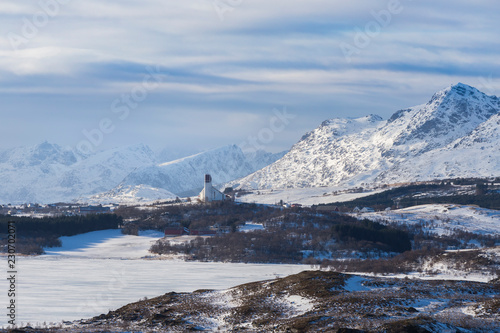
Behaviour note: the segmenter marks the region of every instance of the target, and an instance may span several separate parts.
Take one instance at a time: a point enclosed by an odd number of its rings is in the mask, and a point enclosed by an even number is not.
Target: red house
[[[183,227],[167,227],[165,230],[165,236],[180,236],[184,234],[184,232],[185,232]]]

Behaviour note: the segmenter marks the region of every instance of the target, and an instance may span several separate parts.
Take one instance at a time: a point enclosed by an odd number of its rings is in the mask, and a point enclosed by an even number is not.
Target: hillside
[[[500,138],[500,100],[494,96],[488,96],[473,87],[460,83],[437,92],[426,104],[398,111],[387,120],[375,115],[354,119],[331,119],[324,122],[317,128],[303,136],[283,158],[261,170],[234,182],[233,185],[246,189],[273,189],[336,186],[350,187],[373,183],[397,183],[447,178],[470,177],[491,177],[500,175],[500,160],[499,156]]]
[[[128,174],[137,168],[155,163],[154,153],[145,145],[137,145],[112,149],[88,155],[83,155],[76,151],[69,148],[64,148],[58,145],[45,142],[31,147],[21,147],[7,150],[0,153],[0,181],[2,185],[0,189],[0,203],[25,203],[32,202],[47,203],[72,200],[82,196],[90,195],[105,191],[114,187]]]
[[[244,154],[239,147],[232,145],[211,150],[166,163],[159,163],[158,159],[149,147],[141,144],[111,149],[88,154],[82,154],[74,149],[46,142],[30,147],[21,147],[0,151],[0,203],[6,204],[70,202],[75,201],[99,203],[116,202],[130,203],[143,201],[168,200],[186,194],[195,195],[203,185],[203,175],[210,172],[216,182],[223,183],[249,174],[279,159],[284,153],[276,154],[260,151],[250,154]]]
[[[224,183],[237,178],[250,174],[262,165],[257,159],[253,164],[237,145],[229,145],[169,162],[140,168],[132,172],[120,183],[119,187],[128,186],[139,186],[145,185],[153,188],[166,190],[180,196],[191,195],[197,195],[203,187],[203,180],[206,173],[210,173],[216,183]],[[254,156],[260,158],[260,154]]]
[[[188,330],[231,331],[276,332],[311,332],[316,331],[343,332],[347,329],[356,329],[368,332],[440,332],[447,330],[471,329],[476,332],[487,331],[498,327],[498,284],[449,281],[426,281],[368,277],[320,271],[307,271],[283,278],[246,284],[225,290],[201,290],[190,293],[168,293],[162,296],[127,305],[119,309],[88,320],[79,321],[69,327],[84,332],[90,332],[94,329],[152,332],[159,330],[174,332],[183,332]]]

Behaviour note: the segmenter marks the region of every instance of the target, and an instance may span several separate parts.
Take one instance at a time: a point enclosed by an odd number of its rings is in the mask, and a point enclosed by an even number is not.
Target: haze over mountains
[[[114,187],[128,174],[136,168],[154,163],[154,153],[147,147],[143,145],[112,149],[88,156],[81,155],[75,150],[67,149],[55,144],[44,142],[32,147],[23,147],[10,149],[0,153],[0,203],[27,203],[31,202],[48,203],[62,201],[69,201],[83,195],[102,192]]]
[[[317,128],[303,136],[282,159],[232,184],[241,188],[254,189],[315,187],[320,186],[358,186],[364,183],[392,183],[460,177],[491,177],[500,175],[500,100],[494,96],[488,96],[473,87],[460,83],[437,92],[426,104],[397,111],[387,121],[375,115],[354,119],[331,119],[324,122]]]
[[[155,153],[148,147],[142,144],[112,149],[85,156],[75,150],[44,142],[35,146],[15,148],[0,152],[0,203],[26,203],[33,202],[42,203],[69,202],[73,200],[99,202],[146,200],[170,199],[180,195],[194,195],[203,187],[203,176],[206,172],[213,174],[214,180],[221,183],[245,176],[279,159],[284,153],[273,154],[261,151],[245,155],[238,146],[231,145],[211,150],[181,159],[165,163],[158,163]]]
[[[146,146],[141,144],[108,150],[85,156],[74,150],[46,142],[33,146],[0,151],[0,203],[52,202],[90,199],[94,202],[102,202],[169,199],[178,196],[195,195],[201,188],[204,173],[210,173],[216,183],[248,189],[302,188],[324,186],[359,186],[366,183],[392,183],[460,177],[487,177],[500,176],[500,98],[487,95],[472,87],[459,83],[438,92],[425,104],[398,111],[386,121],[374,114],[355,119],[329,119],[307,134],[286,153],[273,154],[262,151],[246,154],[237,146],[231,145],[164,163]]]

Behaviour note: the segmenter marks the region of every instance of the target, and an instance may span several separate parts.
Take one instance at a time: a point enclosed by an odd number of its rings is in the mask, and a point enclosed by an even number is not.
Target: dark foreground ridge
[[[500,282],[481,283],[458,281],[430,281],[357,276],[327,271],[306,271],[298,274],[272,280],[245,284],[226,290],[200,290],[190,293],[169,293],[152,299],[140,301],[88,320],[81,320],[63,328],[39,330],[35,329],[18,329],[10,332],[175,332],[198,331],[259,332],[460,332],[496,332],[500,321]]]

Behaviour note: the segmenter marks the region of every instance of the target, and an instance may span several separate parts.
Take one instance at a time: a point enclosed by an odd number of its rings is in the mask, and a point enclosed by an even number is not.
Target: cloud
[[[226,133],[226,137],[215,134],[203,142],[209,146],[238,142],[249,132],[258,130],[260,125],[247,119],[251,114],[262,120],[272,108],[284,106],[295,109],[301,126],[287,128],[282,137],[296,138],[325,119],[338,116],[357,116],[376,112],[386,117],[399,108],[425,102],[436,90],[460,81],[479,86],[488,78],[490,94],[500,76],[500,65],[497,26],[500,4],[494,1],[444,1],[436,2],[399,0],[398,10],[390,11],[395,0],[358,1],[349,3],[329,0],[293,1],[246,0],[229,2],[225,0],[196,0],[190,1],[156,0],[134,1],[128,0],[90,1],[46,0],[27,4],[6,0],[0,12],[0,92],[0,96],[6,103],[2,112],[5,122],[0,125],[0,130],[7,130],[8,122],[20,124],[18,113],[40,119],[40,124],[53,131],[60,126],[72,129],[60,131],[59,141],[75,141],[85,126],[91,126],[109,114],[110,103],[142,82],[149,66],[158,66],[166,79],[140,105],[141,129],[134,130],[134,122],[126,123],[107,140],[111,146],[130,139],[125,132],[142,133],[146,144],[157,144],[173,133],[182,137],[185,145],[199,145],[196,133],[204,132],[200,121],[187,122],[181,131],[166,120],[171,116],[204,119],[200,114],[214,113],[231,120],[211,123],[215,133]],[[45,139],[34,130],[10,139],[19,142],[36,142]],[[341,45],[353,47],[353,52],[348,58]],[[13,49],[12,36],[21,36],[20,42]],[[240,118],[246,131],[237,130]],[[47,11],[47,3],[59,5]],[[28,36],[30,23],[36,28]],[[295,142],[289,141],[283,148]]]

